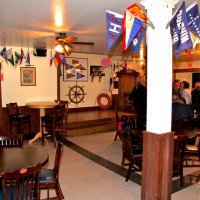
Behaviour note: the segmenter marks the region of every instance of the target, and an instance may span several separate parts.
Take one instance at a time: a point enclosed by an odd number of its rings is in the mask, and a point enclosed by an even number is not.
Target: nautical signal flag
[[[27,50],[26,59],[25,64],[26,62],[26,66],[30,66],[30,55],[29,50]]]
[[[12,48],[10,48],[10,49],[6,51],[6,55],[7,59],[12,65],[13,67],[14,65],[14,57],[12,52]]]
[[[190,36],[193,44],[193,49],[195,49],[196,45],[200,43],[200,39],[191,31],[188,32],[190,32]]]
[[[139,53],[139,51],[143,35],[144,35],[145,30],[143,26],[142,26],[138,33],[138,35],[134,38],[133,43],[132,49],[133,53],[135,53],[137,56]]]
[[[79,73],[76,74],[77,79],[80,79],[85,77],[83,74]]]
[[[129,10],[130,13],[136,17],[142,20],[146,23],[147,23],[148,19],[144,12],[143,11],[140,7],[139,5],[135,4],[134,4],[130,6],[126,9]]]
[[[19,63],[21,56],[19,53],[15,52],[15,65],[17,65]]]
[[[198,4],[195,2],[186,9],[188,24],[193,45],[193,49],[195,49],[196,46],[199,42],[200,44],[200,17],[199,13]]]
[[[7,56],[6,51],[6,47],[3,47],[3,48],[0,53],[0,54],[6,61],[7,63]]]
[[[173,46],[175,53],[176,57],[179,56],[180,52],[183,50],[192,50],[193,48],[193,46],[189,31],[189,29],[187,19],[185,4],[185,2],[182,2],[182,3],[178,9],[173,16],[173,17],[170,22],[170,31],[172,39]]]
[[[107,50],[109,51],[120,36],[122,32],[122,25],[123,19],[123,15],[107,10],[106,12],[107,26]]]
[[[21,49],[21,53],[19,65],[22,64],[22,61],[24,57],[24,52],[22,48]]]
[[[124,14],[124,24],[123,28],[126,29],[123,31],[124,33],[122,47],[122,51],[125,51],[129,46],[138,33],[139,29],[140,30],[144,23],[144,21],[136,17],[129,12],[129,10],[126,10]]]
[[[198,5],[195,1],[195,3],[188,7],[186,11],[187,13],[187,17],[189,29],[197,36],[200,38],[200,17],[198,7]]]

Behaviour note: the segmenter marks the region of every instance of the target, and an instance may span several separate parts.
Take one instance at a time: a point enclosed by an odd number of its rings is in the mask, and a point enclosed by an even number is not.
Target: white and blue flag
[[[179,8],[173,16],[173,17],[170,22],[170,30],[172,39],[173,47],[175,52],[176,58],[180,53],[181,51],[186,50],[191,50],[193,49],[193,45],[189,31],[188,23],[187,18],[185,4],[185,2],[183,2],[180,6]]]
[[[188,7],[186,11],[187,15],[188,25],[189,29],[198,37],[200,38],[200,17],[198,7],[198,5],[195,1],[195,3]]]

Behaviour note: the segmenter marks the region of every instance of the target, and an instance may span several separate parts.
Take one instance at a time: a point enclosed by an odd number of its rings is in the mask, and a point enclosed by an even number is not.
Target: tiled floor
[[[74,200],[140,200],[141,192],[140,182],[141,178],[140,174],[132,175],[130,180],[126,183],[124,176],[119,173],[121,158],[121,145],[119,140],[113,141],[116,132],[109,132],[107,133],[103,133],[91,135],[73,137],[69,137],[64,148],[60,173],[60,177],[61,187],[65,197],[65,199]],[[172,200],[200,200],[200,182],[197,181],[200,177],[199,167],[191,168],[184,168],[185,180],[184,189],[179,187],[179,181],[173,177],[173,187],[174,191],[172,195]],[[55,149],[51,143],[43,147],[48,151],[50,156],[49,167],[53,165],[55,153]],[[41,141],[38,141],[31,145],[41,145]],[[192,179],[192,175],[197,177]]]

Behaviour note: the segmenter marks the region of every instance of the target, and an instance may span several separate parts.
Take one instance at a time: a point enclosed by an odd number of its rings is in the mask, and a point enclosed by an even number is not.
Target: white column
[[[166,133],[171,131],[171,116],[172,94],[172,43],[169,26],[166,30],[166,26],[172,17],[172,6],[179,1],[151,0],[146,0],[141,3],[146,7],[148,17],[154,25],[155,29],[153,29],[150,27],[147,28],[147,88],[148,86],[147,93],[147,131],[158,134]]]

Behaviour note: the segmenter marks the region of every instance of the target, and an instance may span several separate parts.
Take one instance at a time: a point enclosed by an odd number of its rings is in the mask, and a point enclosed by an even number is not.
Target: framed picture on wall
[[[63,81],[71,81],[75,82],[79,81],[79,82],[83,81],[88,81],[88,59],[86,58],[79,58],[67,57],[66,60],[67,64],[63,67]]]
[[[20,70],[20,74],[21,86],[36,86],[36,68],[34,67],[21,67]]]
[[[105,74],[104,72],[103,74],[103,70],[102,66],[97,66],[91,65],[90,68],[90,76],[104,76]]]

